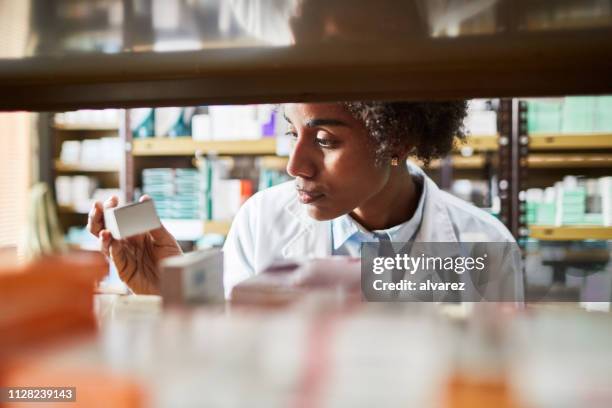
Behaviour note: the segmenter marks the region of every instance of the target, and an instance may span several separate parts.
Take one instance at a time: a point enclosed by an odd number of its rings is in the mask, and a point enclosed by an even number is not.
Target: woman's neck
[[[418,205],[420,194],[419,188],[414,181],[407,168],[403,166],[393,168],[386,184],[377,194],[373,196],[349,214],[365,228],[371,231],[378,230],[387,229],[407,221],[411,219]]]

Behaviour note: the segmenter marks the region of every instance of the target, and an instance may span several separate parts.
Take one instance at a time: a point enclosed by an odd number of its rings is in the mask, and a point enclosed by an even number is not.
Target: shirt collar
[[[427,193],[427,183],[425,183],[422,173],[413,173],[413,180],[421,186],[421,192],[417,207],[411,219],[403,223],[384,230],[368,231],[348,214],[346,214],[332,220],[333,249],[338,250],[348,240],[354,236],[363,242],[372,241],[377,241],[376,234],[387,234],[392,242],[407,242],[413,239],[420,226],[423,215],[424,205]]]

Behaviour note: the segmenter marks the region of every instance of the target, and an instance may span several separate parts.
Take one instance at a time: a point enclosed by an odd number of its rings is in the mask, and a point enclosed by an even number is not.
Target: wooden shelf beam
[[[470,148],[476,151],[496,151],[498,146],[498,135],[469,135],[466,139],[466,143],[458,143],[456,146],[456,150],[460,151],[463,148]]]
[[[529,226],[530,237],[535,239],[551,241],[578,240],[584,240],[588,239],[599,240],[612,240],[612,227],[586,226],[564,226],[560,227],[548,226]]]
[[[566,134],[540,133],[530,134],[530,144],[529,148],[532,150],[561,150],[570,149],[574,150],[579,149],[612,149],[612,133],[598,133]]]
[[[118,131],[119,127],[118,124],[114,124],[110,123],[106,124],[102,123],[99,124],[95,123],[71,124],[54,123],[52,126],[53,128],[58,130],[73,131]]]
[[[204,220],[203,231],[206,234],[213,234],[228,235],[232,222],[232,220],[209,220],[205,221]]]
[[[220,155],[274,155],[276,152],[276,142],[275,138],[264,138],[255,140],[203,141],[198,141],[184,136],[184,138],[154,138],[134,140],[132,152],[134,156],[189,156],[193,155],[197,152],[204,154],[210,153]]]
[[[88,166],[80,164],[72,164],[64,163],[56,159],[55,164],[55,170],[59,172],[119,172],[118,167],[102,166]]]
[[[540,154],[530,154],[527,159],[529,169],[530,168],[589,168],[612,167],[612,154],[608,153],[542,153]]]

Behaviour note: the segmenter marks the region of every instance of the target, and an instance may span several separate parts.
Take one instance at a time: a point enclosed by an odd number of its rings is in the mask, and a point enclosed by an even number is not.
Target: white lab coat
[[[298,201],[293,180],[259,192],[250,198],[241,208],[235,218],[227,237],[224,247],[224,285],[226,298],[230,297],[231,290],[238,283],[262,271],[274,261],[281,259],[297,259],[326,257],[332,255],[331,230],[330,221],[316,221],[307,214],[305,206]],[[437,185],[417,167],[410,164],[410,170],[412,174],[422,178],[427,187],[421,225],[415,237],[415,242],[515,242],[514,238],[499,220],[476,207],[439,189]],[[517,289],[522,291],[522,276],[516,276]]]

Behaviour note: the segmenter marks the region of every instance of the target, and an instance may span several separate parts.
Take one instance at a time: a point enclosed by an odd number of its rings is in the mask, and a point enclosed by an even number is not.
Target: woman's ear
[[[400,162],[403,162],[407,160],[407,159],[414,151],[415,150],[413,146],[403,146],[397,149],[396,149],[394,153],[391,157],[397,157]]]

